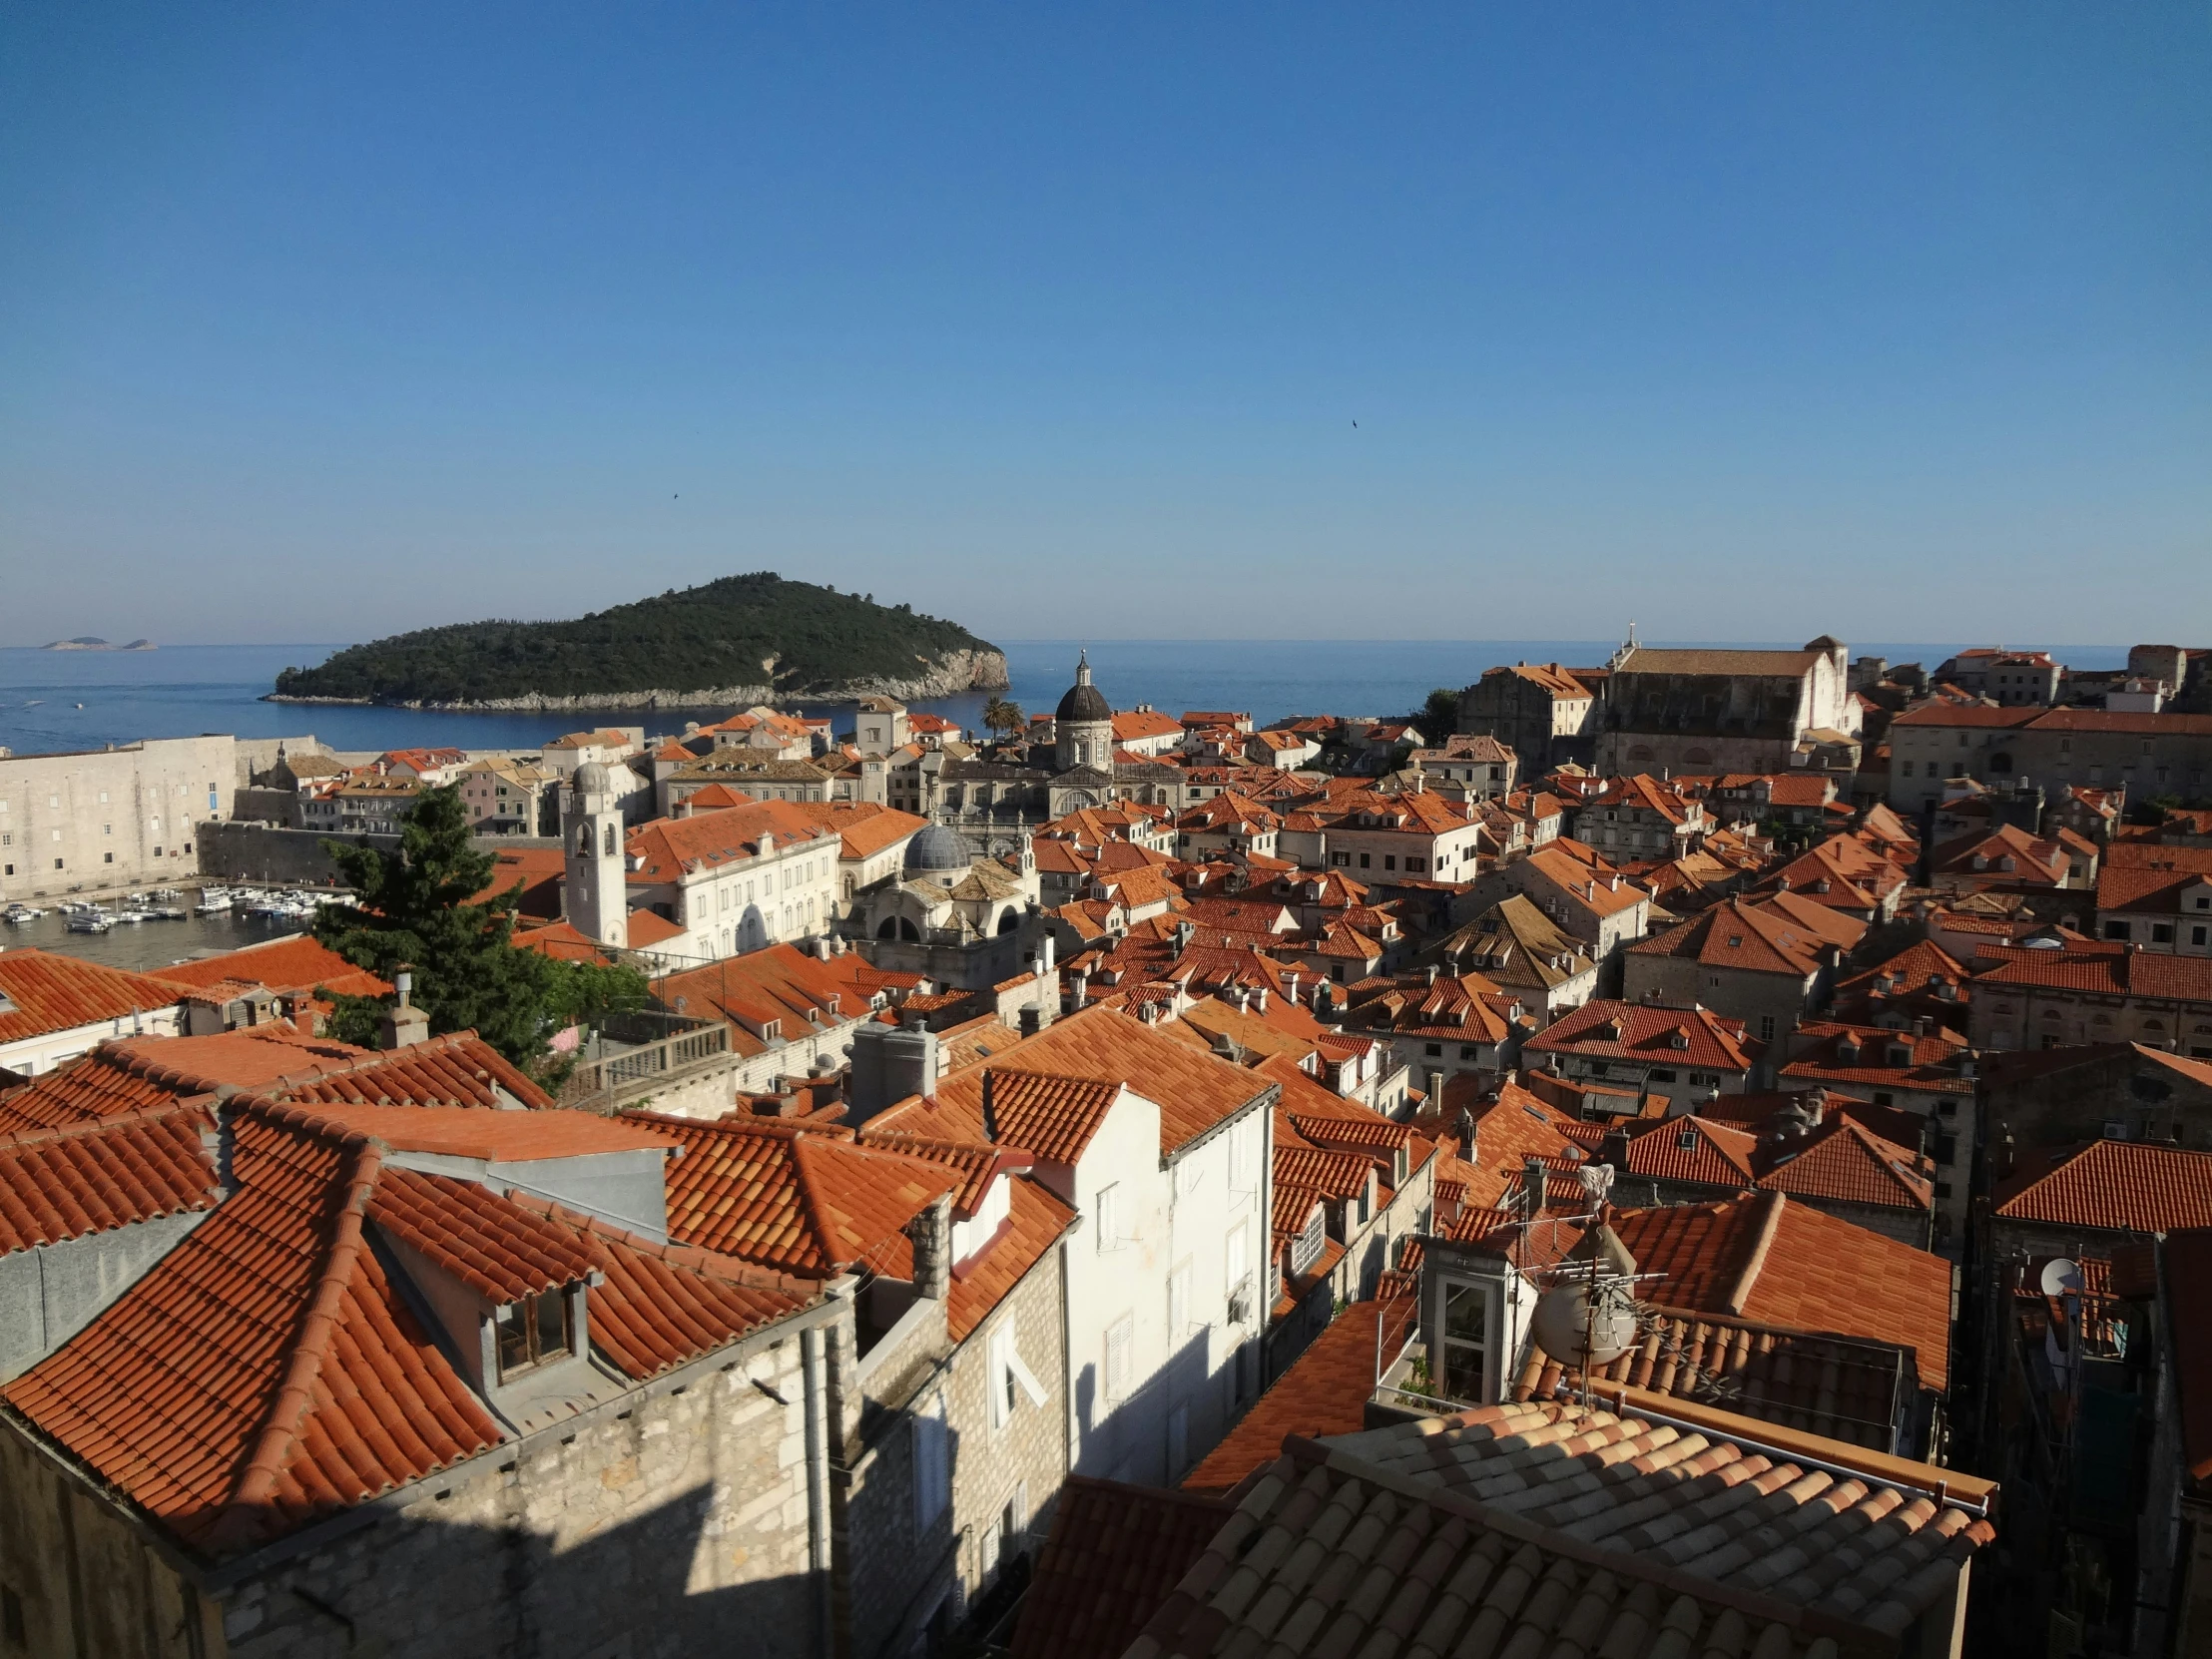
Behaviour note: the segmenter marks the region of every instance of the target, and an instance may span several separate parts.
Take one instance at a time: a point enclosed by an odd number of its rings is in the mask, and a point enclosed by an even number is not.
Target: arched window
[[[908,942],[919,942],[919,933],[911,919],[901,916],[898,920],[898,930],[900,940]]]
[[[996,930],[998,934],[1002,935],[1014,932],[1018,925],[1018,913],[1010,906],[1002,915]]]
[[[1654,758],[1654,753],[1648,745],[1640,745],[1631,746],[1627,758],[1630,764],[1641,764],[1651,762]]]
[[[1684,759],[1685,764],[1693,766],[1706,766],[1711,764],[1712,758],[1710,751],[1701,747],[1692,747],[1685,752]]]
[[[604,835],[603,852],[607,855],[614,855],[617,851],[614,826],[610,824],[604,828]]]
[[[587,823],[580,828],[577,849],[578,856],[588,857],[592,855],[592,829]]]
[[[890,940],[895,938],[897,933],[897,918],[887,916],[879,925],[876,931],[876,935],[879,939]]]

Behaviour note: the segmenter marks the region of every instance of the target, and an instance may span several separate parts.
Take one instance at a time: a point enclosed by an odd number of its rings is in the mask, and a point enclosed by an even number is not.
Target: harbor
[[[79,957],[113,967],[144,971],[306,931],[318,904],[344,895],[297,888],[211,885],[200,887],[167,887],[127,893],[102,900],[82,898],[14,904],[0,910],[0,949],[36,948]]]

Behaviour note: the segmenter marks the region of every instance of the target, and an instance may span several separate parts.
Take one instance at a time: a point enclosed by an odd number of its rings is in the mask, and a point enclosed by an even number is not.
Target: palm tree
[[[985,727],[1002,738],[1019,734],[1027,726],[1027,717],[1019,705],[1001,696],[992,696],[985,705],[981,718]]]

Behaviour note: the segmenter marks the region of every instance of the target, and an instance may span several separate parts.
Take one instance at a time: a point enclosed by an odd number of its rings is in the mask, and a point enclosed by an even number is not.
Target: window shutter
[[[1107,1393],[1109,1400],[1118,1401],[1127,1396],[1132,1358],[1133,1334],[1133,1317],[1124,1315],[1107,1333],[1105,1362]]]

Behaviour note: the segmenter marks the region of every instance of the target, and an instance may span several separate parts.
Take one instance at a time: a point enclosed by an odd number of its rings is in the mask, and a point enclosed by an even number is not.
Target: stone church
[[[939,825],[961,831],[986,857],[1018,851],[1026,830],[1071,813],[1127,800],[1179,806],[1180,769],[1161,761],[1116,753],[1113,729],[1114,709],[1095,685],[1086,652],[1079,656],[1074,681],[1056,706],[1050,743],[1030,743],[1025,750],[946,761],[939,777],[935,817]]]

